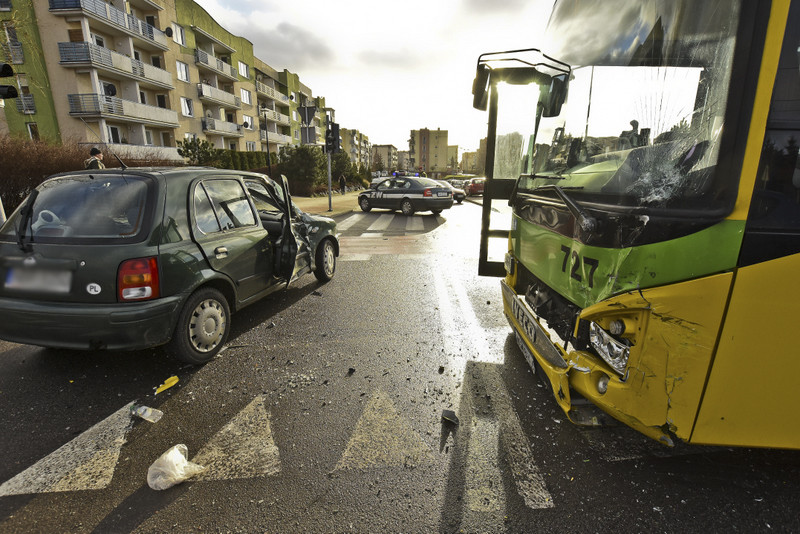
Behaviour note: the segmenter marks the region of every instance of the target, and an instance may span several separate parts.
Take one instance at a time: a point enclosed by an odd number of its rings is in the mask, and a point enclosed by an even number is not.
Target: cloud
[[[526,0],[504,0],[500,1],[494,0],[466,0],[463,7],[466,11],[473,14],[492,15],[501,13],[516,12],[518,13],[524,10],[529,2]]]
[[[316,69],[327,70],[336,59],[336,55],[333,49],[322,39],[315,34],[297,25],[286,22],[281,22],[273,29],[268,29],[252,21],[242,34],[248,36],[253,43],[256,56],[262,59],[272,66],[281,70],[287,68],[292,71],[300,72],[304,69]]]

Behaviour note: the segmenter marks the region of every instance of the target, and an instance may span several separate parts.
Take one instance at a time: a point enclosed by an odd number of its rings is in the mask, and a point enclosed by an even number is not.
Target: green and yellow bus
[[[557,1],[539,48],[483,54],[479,57],[473,91],[475,108],[488,111],[489,121],[479,274],[500,277],[505,312],[528,363],[551,384],[555,400],[574,423],[597,425],[614,418],[667,445],[681,441],[700,444],[800,448],[800,426],[794,422],[794,408],[800,408],[800,351],[793,336],[800,323],[800,1],[781,0],[610,0]]]

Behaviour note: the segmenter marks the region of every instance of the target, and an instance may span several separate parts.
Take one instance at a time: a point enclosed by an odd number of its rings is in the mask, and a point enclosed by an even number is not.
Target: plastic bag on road
[[[158,458],[148,469],[147,480],[149,487],[155,490],[165,490],[188,479],[206,470],[206,467],[193,463],[188,461],[188,449],[186,445],[179,444],[172,447]]]

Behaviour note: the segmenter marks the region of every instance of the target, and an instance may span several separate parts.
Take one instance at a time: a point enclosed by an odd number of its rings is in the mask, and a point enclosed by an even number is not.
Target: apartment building
[[[410,170],[410,162],[409,151],[398,151],[397,154],[398,161],[397,164],[397,170]]]
[[[477,152],[463,152],[461,160],[461,171],[465,173],[474,174],[477,172]]]
[[[409,145],[409,163],[412,170],[421,171],[428,173],[443,173],[447,172],[449,163],[448,150],[448,131],[439,129],[435,130],[430,130],[426,128],[419,130],[412,130],[410,134]]]
[[[398,169],[398,153],[397,148],[392,145],[373,145],[373,162],[377,163],[379,160],[383,166],[382,170],[393,171]]]
[[[281,146],[304,143],[317,144],[324,142],[324,130],[320,130],[321,110],[305,125],[298,115],[298,108],[310,102],[317,110],[324,108],[324,98],[313,96],[312,90],[300,82],[299,76],[286,70],[278,71],[254,55],[252,42],[227,31],[192,0],[1,0],[0,5],[1,38],[6,61],[13,64],[21,97],[5,104],[5,121],[11,134],[66,142],[111,145],[115,152],[135,155],[137,150],[177,160],[177,141],[190,138],[206,139],[216,147],[237,150],[277,152]]]
[[[351,163],[362,168],[371,169],[373,164],[372,151],[372,146],[369,141],[369,137],[356,129],[348,129],[340,128],[341,146],[343,151],[349,155]]]

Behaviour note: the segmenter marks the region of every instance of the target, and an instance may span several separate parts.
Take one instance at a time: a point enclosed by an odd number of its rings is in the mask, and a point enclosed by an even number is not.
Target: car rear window
[[[438,188],[444,187],[440,183],[432,179],[424,178],[418,178],[417,180],[420,185],[424,187],[440,187]]]
[[[24,232],[26,237],[41,243],[73,242],[84,240],[134,240],[142,235],[147,223],[148,198],[153,195],[149,192],[155,188],[153,180],[142,176],[102,174],[57,177],[47,181],[37,188],[39,192],[32,206],[32,215]],[[22,210],[18,209],[2,229],[2,236],[17,238]]]

